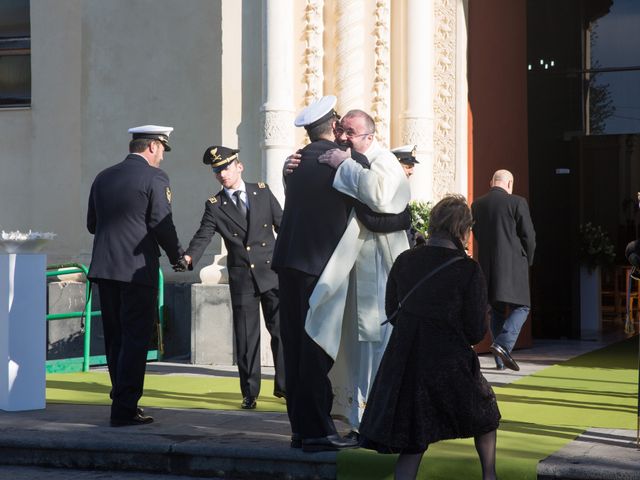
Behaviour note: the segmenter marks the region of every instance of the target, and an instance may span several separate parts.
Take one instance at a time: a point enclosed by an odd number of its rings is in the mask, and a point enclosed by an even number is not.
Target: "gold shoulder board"
[[[266,188],[266,184],[263,182],[258,182],[258,188],[262,189]]]
[[[217,198],[214,196],[213,196],[209,198],[208,201],[213,204],[217,203]]]

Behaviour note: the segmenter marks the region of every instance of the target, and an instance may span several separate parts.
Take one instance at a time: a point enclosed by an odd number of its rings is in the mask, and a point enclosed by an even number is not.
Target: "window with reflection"
[[[584,80],[586,87],[586,103],[588,111],[587,134],[616,134],[640,132],[640,2],[636,0],[615,0],[610,2],[609,10],[591,22],[588,29],[586,51]]]
[[[0,5],[0,107],[14,107],[29,106],[31,101],[31,69],[30,46],[30,11],[29,0],[1,0]]]

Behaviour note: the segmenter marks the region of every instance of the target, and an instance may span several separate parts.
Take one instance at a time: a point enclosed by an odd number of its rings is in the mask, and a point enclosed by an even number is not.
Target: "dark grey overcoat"
[[[535,250],[535,232],[526,200],[522,197],[508,193],[501,187],[492,187],[489,192],[474,201],[471,208],[474,220],[473,232],[478,248],[478,259],[486,279],[488,288],[489,303],[502,302],[530,306],[529,268],[532,264]]]

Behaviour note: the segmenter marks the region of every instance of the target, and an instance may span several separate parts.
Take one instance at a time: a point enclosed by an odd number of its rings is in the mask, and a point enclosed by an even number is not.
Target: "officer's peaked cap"
[[[320,124],[333,117],[339,119],[340,117],[334,109],[338,99],[332,95],[326,95],[315,101],[306,107],[299,113],[294,122],[296,127],[305,127],[308,131]]]
[[[417,145],[405,145],[391,150],[396,156],[401,163],[411,164],[415,164],[420,163],[416,157]]]
[[[171,151],[171,147],[168,143],[169,136],[174,129],[170,127],[154,125],[145,125],[141,126],[129,128],[128,133],[132,134],[132,139],[134,140],[142,138],[145,139],[151,139],[160,141],[164,146],[166,152]]]
[[[203,156],[203,163],[212,167],[214,172],[218,173],[226,168],[232,162],[237,159],[239,150],[221,146],[213,145],[206,149]]]

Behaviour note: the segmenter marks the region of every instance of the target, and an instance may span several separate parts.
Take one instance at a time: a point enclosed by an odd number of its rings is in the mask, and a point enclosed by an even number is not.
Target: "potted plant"
[[[607,233],[598,225],[594,225],[590,222],[580,225],[579,230],[580,243],[578,252],[581,266],[586,267],[590,273],[602,266],[612,264],[615,257],[615,249]]]
[[[597,338],[601,331],[601,281],[600,268],[613,262],[615,255],[615,249],[607,233],[598,225],[588,222],[579,226],[579,241],[578,256],[580,264],[580,315],[581,321],[580,326],[582,339],[590,339]]]

